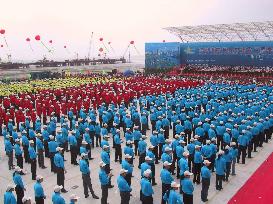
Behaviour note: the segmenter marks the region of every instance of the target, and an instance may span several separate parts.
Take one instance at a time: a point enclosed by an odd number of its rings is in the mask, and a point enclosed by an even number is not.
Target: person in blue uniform
[[[101,197],[101,204],[107,204],[108,202],[107,203],[108,197],[108,191],[110,178],[114,175],[110,172],[109,174],[106,173],[105,168],[106,164],[104,162],[100,162],[99,181],[100,179],[101,188],[102,192]]]
[[[105,169],[106,173],[109,174],[111,170],[109,169],[111,169],[110,166],[110,162],[109,149],[109,145],[104,145],[103,144],[102,149],[100,156],[102,161],[106,164]],[[111,178],[109,181],[109,188],[113,188],[114,187],[111,183]]]
[[[60,190],[64,193],[68,192],[67,191],[64,187],[64,183],[65,178],[64,175],[66,172],[66,170],[64,164],[63,152],[63,148],[59,147],[57,147],[56,150],[57,152],[54,157],[54,163],[56,168],[57,178],[57,185],[62,186],[63,188]]]
[[[140,169],[141,164],[145,161],[146,152],[147,144],[145,140],[147,138],[146,135],[142,135],[142,137],[140,141],[139,142],[138,147],[139,157],[139,161],[138,168]]]
[[[5,140],[4,142],[5,146],[5,150],[6,154],[8,157],[8,162],[9,170],[14,169],[13,160],[13,148],[14,148],[11,141],[12,140],[12,136],[7,135]]]
[[[15,197],[13,193],[13,192],[15,189],[16,188],[12,185],[8,185],[5,193],[4,194],[4,204],[17,204],[16,198]]]
[[[141,198],[142,204],[153,204],[153,196],[154,192],[152,186],[151,182],[150,184],[150,179],[152,171],[150,169],[146,169],[148,170],[144,171],[143,176],[140,182],[141,190]]]
[[[129,204],[130,202],[130,193],[132,190],[132,189],[127,182],[125,178],[127,171],[128,170],[122,169],[120,170],[120,174],[117,179],[117,184],[120,192],[121,202],[119,203],[124,204]]]
[[[128,170],[127,171],[127,173],[125,177],[126,180],[130,187],[131,185],[131,181],[133,170],[133,166],[130,162],[130,161],[132,158],[132,156],[128,154],[124,154],[126,155],[124,156],[125,160],[123,160],[121,165],[122,169]]]
[[[46,199],[46,196],[45,196],[43,188],[41,184],[43,181],[43,177],[39,175],[36,178],[36,183],[34,185],[35,200],[36,204],[44,204],[44,200]]]
[[[184,177],[185,177],[182,182],[183,199],[184,204],[193,204],[193,195],[194,187],[193,183],[190,179],[190,176],[194,175],[188,171],[185,171],[184,173]]]
[[[174,180],[170,172],[170,170],[172,163],[170,163],[167,161],[166,160],[163,164],[163,168],[160,173],[160,176],[162,184],[162,197],[161,204],[165,204],[167,202],[164,199],[164,197],[165,193],[169,191],[171,188],[171,184]]]
[[[50,160],[51,166],[51,172],[56,172],[56,168],[54,162],[54,157],[56,153],[56,149],[58,146],[57,142],[54,140],[54,136],[50,135],[49,138],[50,138],[50,142],[48,143],[49,153]]]
[[[210,184],[211,174],[211,173],[208,167],[210,166],[211,162],[208,160],[204,160],[203,164],[205,165],[201,168],[202,187],[201,194],[201,199],[203,202],[207,202],[208,201],[207,196],[208,198],[208,192]]]
[[[36,176],[37,164],[37,155],[35,150],[34,147],[35,144],[33,140],[30,140],[30,145],[28,150],[31,164],[31,166],[32,180],[36,180]]]
[[[181,195],[176,191],[180,188],[180,184],[175,183],[177,182],[172,182],[171,185],[171,187],[170,191],[167,191],[164,196],[164,200],[169,204],[183,204],[183,201]]]
[[[52,204],[66,204],[65,200],[64,199],[61,195],[61,191],[63,187],[62,186],[58,186],[58,185],[54,187],[54,192],[52,196]]]
[[[237,142],[231,142],[231,145],[230,152],[232,156],[231,172],[231,175],[234,175],[232,176],[236,175],[235,167],[236,165],[236,161],[238,154],[238,149],[236,143]]]
[[[70,196],[70,203],[68,204],[74,204],[78,201],[80,197],[76,196],[78,195],[73,194],[71,195]]]
[[[238,143],[239,147],[238,148],[238,152],[237,163],[241,162],[240,161],[240,158],[242,154],[242,164],[245,164],[246,152],[248,144],[249,140],[248,142],[248,137],[246,135],[246,130],[242,130],[242,136],[241,134],[238,138]]]
[[[201,146],[197,145],[195,147],[194,159],[193,172],[194,175],[193,182],[194,183],[200,184],[200,176],[201,168],[203,160],[203,158],[200,150]]]
[[[115,161],[116,163],[119,159],[120,164],[122,161],[122,154],[121,143],[123,142],[120,137],[120,130],[118,129],[117,128],[116,133],[114,136],[114,140],[115,156]]]
[[[20,140],[18,137],[15,141],[14,149],[15,151],[15,155],[17,162],[17,166],[19,166],[22,170],[23,168],[23,158],[22,153],[23,153],[21,148],[20,145]]]
[[[42,139],[42,135],[39,133],[37,133],[36,140],[36,146],[38,158],[38,163],[39,167],[43,169],[47,168],[46,166],[45,168],[44,161],[44,145]]]
[[[75,132],[73,129],[72,134],[70,133],[68,137],[68,143],[70,146],[71,160],[71,164],[76,165],[78,165],[77,158],[77,140],[75,136]]]
[[[88,157],[88,155],[84,153],[81,154],[81,159],[79,164],[81,173],[82,173],[82,179],[83,183],[84,191],[85,198],[89,197],[88,190],[89,189],[91,193],[93,198],[95,199],[99,199],[99,198],[94,192],[91,181],[89,165],[87,161]]]
[[[24,191],[26,190],[22,179],[21,175],[20,175],[22,170],[21,169],[20,167],[16,166],[15,168],[15,172],[13,174],[13,180],[15,185],[15,189],[17,197],[17,202],[18,204],[22,204],[23,203],[22,200],[24,196]]]
[[[222,182],[224,178],[226,169],[226,163],[223,157],[224,151],[220,150],[218,154],[218,156],[216,160],[215,161],[216,178],[216,190],[222,190]]]

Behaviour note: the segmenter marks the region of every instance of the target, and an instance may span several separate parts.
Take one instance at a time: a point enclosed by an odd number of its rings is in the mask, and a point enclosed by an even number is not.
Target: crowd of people
[[[168,80],[157,77],[136,76],[128,78],[120,78],[110,81],[97,79],[101,83],[86,83],[52,89],[45,89],[41,88],[37,91],[27,93],[18,91],[1,99],[0,116],[0,121],[2,125],[1,134],[4,138],[9,170],[13,172],[14,185],[8,185],[4,198],[4,204],[25,203],[30,203],[34,201],[25,195],[24,174],[24,165],[31,165],[31,172],[32,180],[37,180],[34,185],[35,199],[36,204],[41,204],[48,200],[43,189],[43,176],[37,174],[37,160],[40,169],[46,168],[44,160],[49,158],[51,172],[57,174],[57,184],[54,188],[51,200],[53,204],[62,204],[66,202],[60,193],[66,193],[65,184],[66,162],[64,158],[70,151],[72,165],[79,166],[79,171],[82,175],[84,194],[85,198],[89,197],[89,191],[94,199],[101,199],[102,204],[109,203],[108,196],[108,190],[115,187],[112,180],[114,176],[120,195],[121,204],[128,204],[132,195],[132,180],[137,166],[140,170],[141,175],[139,200],[144,204],[152,204],[154,196],[160,196],[163,204],[193,204],[194,185],[202,184],[201,197],[202,202],[208,201],[208,192],[212,175],[216,177],[215,190],[223,190],[222,182],[236,175],[236,163],[245,164],[246,158],[252,158],[251,154],[270,140],[273,132],[273,88],[269,86],[243,85],[238,84],[189,81],[185,79],[174,79]],[[93,189],[89,170],[97,164],[92,162],[92,151],[100,151],[99,178],[101,186],[101,196],[97,195]],[[113,175],[111,168],[111,155],[114,155],[114,161],[120,163],[120,170],[119,175]],[[160,181],[162,188],[162,194],[154,195],[153,187]],[[78,199],[77,195],[71,194],[69,203],[75,203]],[[158,165],[163,167],[160,172],[155,172]],[[54,80],[45,83],[54,85]],[[112,153],[110,146],[115,149]],[[13,193],[15,189],[17,199]],[[14,160],[14,153],[16,160],[16,166]]]

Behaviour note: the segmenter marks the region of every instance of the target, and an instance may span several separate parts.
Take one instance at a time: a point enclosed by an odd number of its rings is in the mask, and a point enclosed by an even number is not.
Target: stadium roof
[[[192,26],[172,27],[162,28],[173,34],[180,38],[182,42],[208,42],[231,41],[269,41],[273,40],[273,21],[267,21],[263,22],[258,22],[242,23],[226,24],[206,25]]]

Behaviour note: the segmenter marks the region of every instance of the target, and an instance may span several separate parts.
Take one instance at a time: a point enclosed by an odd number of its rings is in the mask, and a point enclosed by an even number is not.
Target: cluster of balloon
[[[36,35],[35,38],[35,40],[40,42],[44,47],[45,48],[46,48],[48,52],[51,52],[51,50],[45,45],[41,39],[40,35]]]
[[[99,38],[99,40],[102,44],[106,51],[109,52],[109,51],[105,45],[104,43],[104,39],[102,38],[103,37]]]
[[[28,44],[32,52],[34,51],[31,44],[31,40],[28,36],[26,39],[26,41]]]
[[[115,50],[113,48],[111,44],[112,44],[109,40],[108,44],[114,54],[115,54]]]
[[[131,45],[133,47],[138,54],[139,56],[140,54],[140,52],[138,50],[135,45],[135,41],[133,40],[132,39],[129,43],[129,44],[126,49],[123,55],[123,58],[125,56],[128,50],[129,50],[130,53],[130,51]]]
[[[67,46],[65,45],[64,44],[64,48],[69,55],[70,53],[70,52]]]
[[[5,34],[6,33],[5,29],[0,29],[0,33],[3,37],[4,40],[7,47],[9,47],[6,39]]]

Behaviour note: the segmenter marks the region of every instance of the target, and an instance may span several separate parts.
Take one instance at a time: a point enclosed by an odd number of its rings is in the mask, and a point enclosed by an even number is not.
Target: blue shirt
[[[174,190],[170,190],[169,195],[168,197],[166,192],[164,196],[164,201],[165,199],[168,203],[169,204],[183,204],[182,198],[180,194]]]
[[[54,163],[56,167],[60,168],[64,168],[64,158],[63,157],[60,153],[56,153],[54,157]]]
[[[20,186],[23,190],[24,186],[21,175],[19,173],[15,173],[13,177],[14,184],[17,186]]]
[[[40,198],[45,196],[44,193],[43,187],[42,187],[41,183],[37,182],[36,182],[34,186],[35,197],[36,197]]]
[[[83,174],[89,174],[90,172],[90,171],[87,161],[83,159],[81,159],[79,164],[80,166],[80,170],[82,173]]]
[[[186,160],[183,156],[179,161],[178,164],[180,168],[180,174],[179,172],[180,176],[184,175],[184,172],[189,170],[188,163],[187,158]]]
[[[17,156],[22,155],[22,151],[19,144],[15,144],[14,146],[15,152],[16,157]]]
[[[215,164],[216,174],[220,175],[224,175],[226,170],[226,164],[225,160],[221,157],[219,159],[219,157],[215,160]]]
[[[109,183],[109,177],[106,173],[104,169],[103,171],[102,168],[99,172],[99,178],[101,185],[108,185]]]
[[[188,178],[184,178],[182,181],[182,191],[187,194],[192,195],[193,195],[194,187],[192,181]]]
[[[132,165],[127,162],[129,161],[123,160],[122,159],[122,164],[121,164],[123,169],[128,170],[128,172],[126,172],[132,174],[133,170],[133,169]]]
[[[203,178],[205,178],[208,179],[206,178],[210,179],[211,177],[211,173],[209,169],[208,170],[207,166],[203,166],[201,169],[201,177]]]
[[[30,146],[28,149],[30,159],[36,159],[37,155],[34,148]]]
[[[48,144],[49,152],[51,153],[55,153],[56,151],[56,147],[57,149],[58,145],[56,141],[50,141]]]
[[[118,189],[119,187],[120,192],[131,192],[132,190],[131,188],[123,176],[119,175],[117,179]]]
[[[141,165],[141,176],[143,176],[144,171],[148,170],[146,169],[151,169],[151,167],[147,162],[143,162]]]
[[[110,164],[110,160],[109,155],[106,151],[103,150],[101,153],[101,160],[106,164]]]
[[[166,169],[163,168],[160,173],[160,175],[162,183],[167,184],[171,184],[173,181],[174,180],[172,176],[171,175],[170,171]]]
[[[141,187],[141,191],[144,196],[151,196],[155,193],[154,192],[152,188],[152,185],[148,179],[146,178],[142,178],[140,182]]]
[[[4,204],[17,204],[16,199],[13,193],[8,191],[9,192],[5,192],[4,195]]]
[[[203,159],[202,158],[201,152],[199,151],[195,151],[194,158],[194,163],[202,163]]]
[[[52,196],[52,203],[55,204],[65,204],[65,200],[64,199],[60,194],[61,193],[58,193],[54,192]]]

